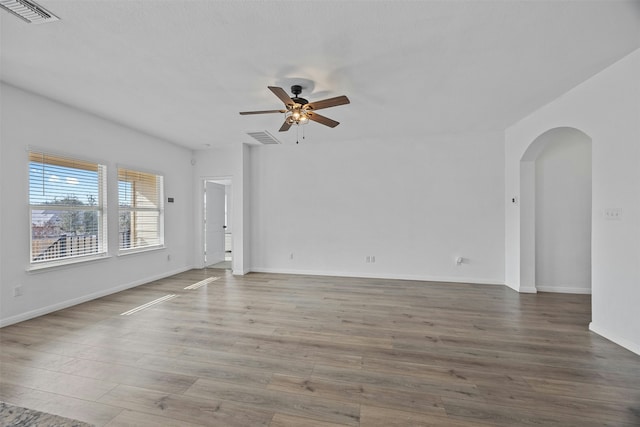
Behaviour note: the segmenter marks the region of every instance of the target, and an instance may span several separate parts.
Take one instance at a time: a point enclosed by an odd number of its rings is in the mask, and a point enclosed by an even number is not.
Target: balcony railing
[[[33,257],[32,262],[46,261],[79,256],[95,254],[99,252],[98,235],[83,234],[81,235],[62,235],[56,238],[36,237],[32,238],[32,251]],[[121,231],[119,234],[119,241],[118,243],[120,248],[129,248],[131,245],[130,231]]]
[[[35,255],[32,262],[52,260],[70,257],[87,255],[95,253],[98,253],[98,237],[95,235],[62,235],[52,242],[50,238],[38,238],[32,240],[32,253]]]

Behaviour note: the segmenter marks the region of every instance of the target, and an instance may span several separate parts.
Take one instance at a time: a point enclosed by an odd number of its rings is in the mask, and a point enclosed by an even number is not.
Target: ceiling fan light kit
[[[302,86],[298,85],[292,85],[291,90],[293,97],[290,97],[282,88],[274,86],[267,86],[285,105],[285,109],[281,110],[271,110],[240,112],[241,115],[263,114],[276,113],[285,113],[285,120],[279,130],[281,132],[289,130],[292,125],[304,125],[312,121],[319,123],[332,128],[337,126],[339,122],[316,113],[315,110],[342,105],[351,103],[346,96],[340,96],[310,103],[307,99],[299,97],[302,91]]]

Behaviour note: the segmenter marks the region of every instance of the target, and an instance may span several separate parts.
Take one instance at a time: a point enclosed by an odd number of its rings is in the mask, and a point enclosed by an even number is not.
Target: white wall
[[[242,181],[241,190],[242,204],[239,210],[235,214],[237,218],[242,218],[241,243],[241,248],[242,262],[238,264],[239,268],[238,272],[242,274],[248,273],[252,264],[252,228],[251,220],[253,212],[251,197],[253,193],[251,185],[252,172],[251,157],[251,147],[244,143],[241,147]]]
[[[591,293],[591,142],[587,136],[580,132],[571,129],[563,128],[548,133],[541,137],[549,140],[535,161],[535,231],[536,287],[538,291],[552,292]]]
[[[398,278],[485,283],[504,283],[504,204],[503,133],[476,134],[426,137],[420,141],[357,141],[327,142],[309,138],[297,145],[257,146],[251,149],[252,270],[259,271]],[[459,255],[465,259],[463,265],[456,265],[455,260]],[[375,263],[366,263],[366,256],[375,256]]]
[[[242,144],[238,144],[227,148],[194,151],[193,161],[195,165],[192,185],[194,194],[194,211],[192,212],[194,237],[192,246],[194,253],[195,267],[204,268],[203,241],[203,183],[205,179],[231,178],[232,191],[231,195],[233,232],[232,237],[233,243],[232,269],[234,274],[246,274],[250,267],[250,259],[247,253],[250,244],[248,232],[245,232],[250,211],[246,198],[249,193],[248,187],[249,183],[245,178],[248,174],[248,147]]]
[[[186,149],[7,85],[2,84],[0,149],[1,155],[0,175],[2,184],[1,224],[0,325],[10,324],[191,268],[193,263],[193,240],[192,213],[193,205],[191,151]],[[104,162],[108,168],[109,206],[109,258],[101,260],[28,273],[29,253],[28,168],[27,146]],[[175,198],[175,203],[167,203],[165,209],[165,249],[138,254],[117,257],[117,211],[117,182],[116,167],[118,163],[164,174],[165,196]],[[13,288],[22,284],[24,295],[13,297]]]
[[[640,49],[613,65],[506,130],[505,168],[506,172],[506,196],[520,195],[520,161],[530,143],[546,131],[559,127],[573,127],[587,134],[592,140],[592,320],[590,327],[592,330],[633,351],[640,354],[640,221],[640,116]],[[521,286],[521,224],[520,209],[510,203],[505,210],[505,237],[506,253],[505,274],[506,284],[518,290]],[[616,221],[606,220],[603,212],[609,208],[621,208],[622,218]]]

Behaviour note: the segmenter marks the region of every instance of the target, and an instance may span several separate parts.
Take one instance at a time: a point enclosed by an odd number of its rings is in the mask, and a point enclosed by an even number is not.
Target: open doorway
[[[591,138],[575,128],[562,127],[549,130],[536,138],[523,155],[520,166],[521,176],[520,185],[521,239],[520,292],[550,292],[591,294],[591,242],[592,216]]]
[[[204,205],[203,219],[204,265],[208,268],[217,268],[221,269],[232,270],[233,249],[232,246],[232,235],[233,231],[231,210],[232,186],[231,178],[213,178],[204,180],[203,207]]]

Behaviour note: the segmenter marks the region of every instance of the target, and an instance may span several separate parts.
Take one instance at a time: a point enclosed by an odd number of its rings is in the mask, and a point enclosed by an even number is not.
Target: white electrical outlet
[[[375,256],[371,256],[371,263],[375,263],[376,261]]]
[[[292,260],[294,259],[294,254],[295,253],[291,252],[289,257],[291,261]]]
[[[14,287],[14,297],[18,297],[23,295],[23,290],[22,285],[18,285]]]
[[[607,220],[615,220],[619,221],[622,220],[622,209],[620,208],[606,208],[604,211],[604,218]]]
[[[366,256],[365,261],[366,259],[366,263],[371,263],[371,256]]]

